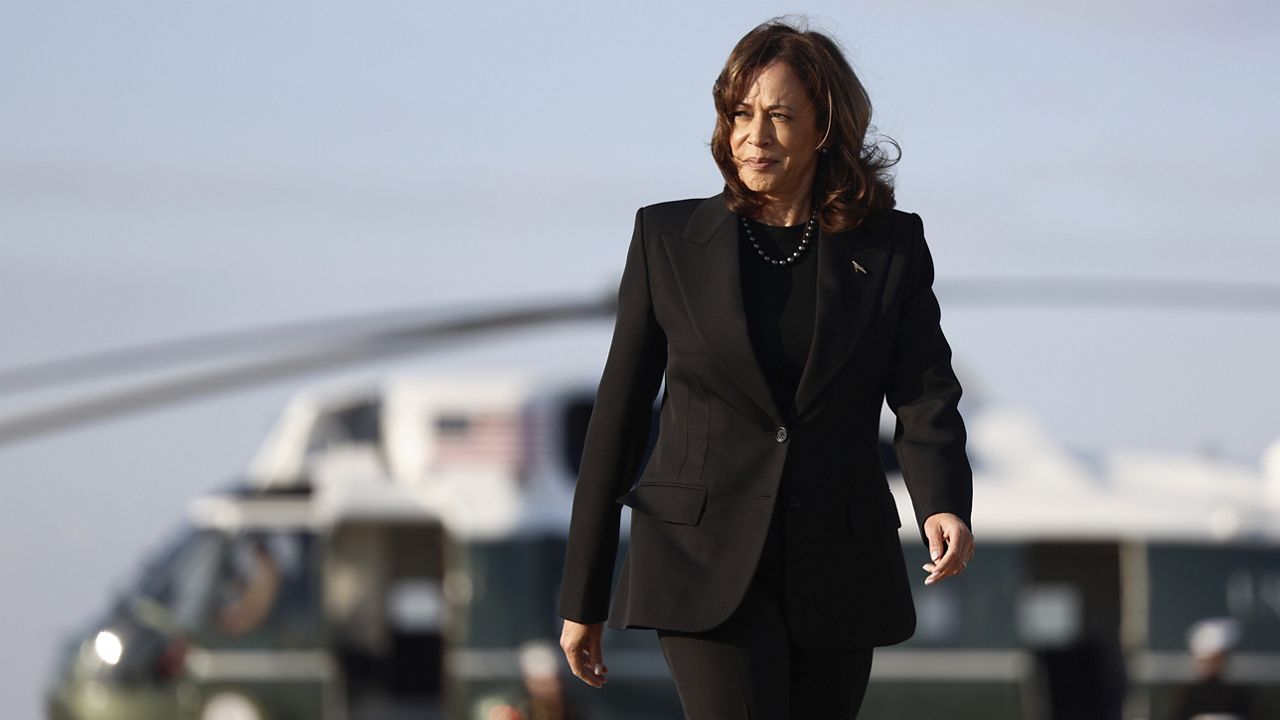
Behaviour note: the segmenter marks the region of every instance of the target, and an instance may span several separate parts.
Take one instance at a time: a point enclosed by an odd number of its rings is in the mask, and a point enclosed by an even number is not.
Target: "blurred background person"
[[[252,567],[247,571],[247,576],[238,572],[231,574],[227,581],[227,600],[218,611],[218,625],[221,630],[232,635],[242,635],[260,626],[275,606],[282,581],[281,571],[271,552],[261,539],[254,539],[250,545]]]
[[[559,652],[550,640],[533,640],[523,644],[519,652],[520,671],[529,697],[526,718],[530,720],[584,720],[587,716],[570,699],[564,692],[564,683],[560,674]]]
[[[1208,618],[1192,625],[1187,632],[1188,647],[1196,662],[1197,676],[1195,680],[1178,688],[1170,720],[1254,720],[1251,697],[1248,689],[1225,681],[1223,676],[1230,652],[1240,641],[1240,627],[1238,622],[1229,618]]]

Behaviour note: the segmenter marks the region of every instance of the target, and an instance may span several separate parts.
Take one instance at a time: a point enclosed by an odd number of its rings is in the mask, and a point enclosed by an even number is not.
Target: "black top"
[[[807,357],[814,329],[818,233],[815,228],[804,251],[796,261],[787,265],[775,265],[761,256],[751,242],[739,218],[739,255],[742,292],[749,334],[758,360],[784,417],[794,415],[796,388]],[[799,248],[806,224],[785,227],[771,226],[749,220],[756,242],[771,259],[785,259]]]
[[[1244,686],[1223,682],[1220,676],[1215,675],[1200,679],[1191,684],[1179,686],[1175,693],[1174,709],[1169,716],[1172,720],[1189,720],[1197,715],[1220,713],[1237,716],[1246,720],[1253,718],[1253,700],[1248,689]]]

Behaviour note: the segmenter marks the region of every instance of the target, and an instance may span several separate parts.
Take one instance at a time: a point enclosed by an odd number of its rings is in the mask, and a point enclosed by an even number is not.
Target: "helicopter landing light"
[[[102,630],[96,636],[94,642],[94,648],[95,652],[100,659],[107,664],[114,666],[119,662],[122,654],[122,643],[118,636],[113,632],[108,630]]]

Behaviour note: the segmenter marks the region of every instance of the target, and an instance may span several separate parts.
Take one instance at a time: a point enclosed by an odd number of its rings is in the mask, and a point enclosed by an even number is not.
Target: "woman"
[[[615,330],[588,427],[571,518],[559,612],[565,622],[560,644],[575,675],[595,688],[605,685],[602,627],[655,629],[687,718],[853,717],[862,701],[874,647],[902,642],[914,633],[916,618],[899,535],[900,518],[879,459],[879,414],[886,399],[896,416],[895,446],[923,541],[932,551],[925,584],[960,573],[974,554],[970,524],[972,474],[965,450],[966,430],[956,407],[961,395],[932,287],[933,267],[919,215],[894,209],[893,189],[882,173],[890,164],[864,142],[872,105],[837,44],[824,35],[771,20],[737,43],[712,91],[718,116],[710,148],[727,184],[712,198],[661,203],[639,209],[620,286]],[[630,542],[611,609],[609,601],[620,519],[620,502],[633,508]],[[653,399],[665,374],[658,440],[634,488],[648,437]]]

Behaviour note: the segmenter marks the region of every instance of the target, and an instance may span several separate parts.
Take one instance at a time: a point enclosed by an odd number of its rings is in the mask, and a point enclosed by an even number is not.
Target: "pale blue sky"
[[[922,215],[944,289],[947,278],[1036,275],[1280,282],[1277,205],[1277,10],[1273,3],[1045,3],[708,3],[457,5],[418,3],[5,3],[0,9],[0,331],[0,368],[133,343],[273,321],[450,302],[601,292],[616,282],[637,205],[716,193],[721,182],[705,146],[712,120],[709,88],[731,46],[748,28],[774,14],[803,11],[842,42],[873,98],[876,127],[899,142],[898,207]],[[275,386],[0,448],[8,495],[0,507],[0,570],[7,597],[1,602],[0,705],[32,718],[55,639],[89,613],[195,494],[240,469],[294,383]],[[1175,452],[1210,447],[1249,464],[1277,434],[1279,319],[1263,314],[966,307],[941,294],[947,332],[972,395],[1031,408],[1063,442],[1083,450],[1123,447]],[[483,354],[482,362],[505,366],[516,347],[598,373],[610,328],[520,335]],[[453,353],[431,363],[443,366],[469,355]]]

